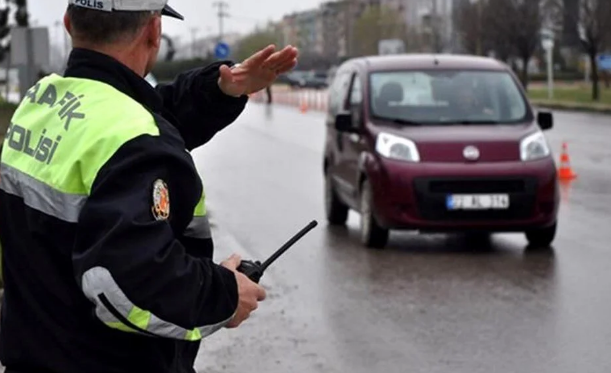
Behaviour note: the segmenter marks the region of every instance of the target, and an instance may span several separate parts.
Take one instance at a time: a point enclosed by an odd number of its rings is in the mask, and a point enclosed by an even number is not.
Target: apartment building
[[[315,54],[319,55],[323,54],[323,20],[318,9],[305,11],[291,14],[284,17],[282,21],[282,25],[285,44],[291,44],[297,46],[302,54]]]
[[[346,28],[347,24],[347,15],[348,1],[332,1],[321,4],[320,9],[320,15],[322,22],[323,57],[327,60],[336,62],[347,56],[347,32]]]
[[[424,36],[428,35],[427,40],[433,50],[440,52],[451,52],[456,49],[458,40],[455,36],[454,27],[455,12],[461,0],[381,0],[382,5],[396,10],[402,14],[408,28],[411,31]]]
[[[282,23],[284,39],[285,44],[297,45],[304,54],[316,54],[332,61],[337,61],[350,54],[351,48],[350,43],[351,37],[350,30],[355,21],[360,15],[367,5],[379,3],[379,0],[340,0],[322,3],[319,8],[307,11],[291,14],[284,17]]]

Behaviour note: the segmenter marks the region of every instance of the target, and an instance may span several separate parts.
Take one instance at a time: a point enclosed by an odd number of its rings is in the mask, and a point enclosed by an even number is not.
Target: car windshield
[[[520,123],[527,119],[529,112],[528,106],[515,81],[509,73],[503,71],[451,70],[427,70],[417,71],[374,72],[370,74],[371,93],[370,98],[371,111],[374,117],[393,121],[400,124],[410,125],[443,124],[452,125],[499,124]]]

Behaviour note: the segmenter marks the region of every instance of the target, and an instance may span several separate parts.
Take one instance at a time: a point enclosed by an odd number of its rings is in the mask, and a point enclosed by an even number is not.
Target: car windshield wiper
[[[461,121],[455,121],[454,123],[465,125],[475,125],[479,124],[483,125],[494,124],[498,124],[501,122],[494,120],[463,120]]]
[[[422,123],[409,120],[398,118],[387,118],[394,123],[398,124],[409,125],[422,125],[420,124]]]

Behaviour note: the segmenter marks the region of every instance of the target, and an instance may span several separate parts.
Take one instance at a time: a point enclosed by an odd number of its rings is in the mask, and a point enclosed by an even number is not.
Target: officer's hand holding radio
[[[266,296],[266,293],[263,287],[254,282],[245,275],[237,270],[241,262],[240,256],[234,254],[229,258],[221,263],[222,266],[231,270],[235,273],[238,287],[238,293],[239,299],[235,317],[228,323],[227,328],[235,328],[237,327],[250,316],[250,314],[258,308],[258,302],[265,300]]]
[[[231,270],[235,273],[238,284],[239,302],[237,310],[233,320],[226,326],[229,328],[234,328],[238,326],[249,317],[250,313],[257,309],[258,302],[264,300],[266,296],[265,290],[258,284],[266,269],[274,262],[285,252],[308,232],[318,225],[317,221],[314,220],[294,236],[262,263],[258,261],[242,261],[240,256],[234,254],[228,259],[220,264]]]

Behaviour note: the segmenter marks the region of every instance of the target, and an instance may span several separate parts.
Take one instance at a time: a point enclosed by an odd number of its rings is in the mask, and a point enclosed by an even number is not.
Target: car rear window
[[[374,72],[370,74],[370,105],[373,116],[378,118],[423,124],[485,124],[496,123],[503,124],[524,122],[530,114],[527,103],[513,77],[507,72],[501,71],[429,70],[411,71]]]

